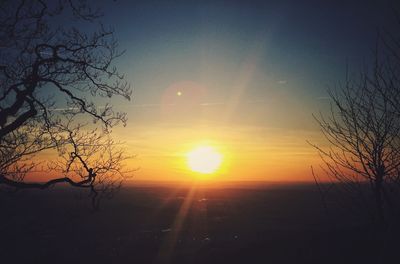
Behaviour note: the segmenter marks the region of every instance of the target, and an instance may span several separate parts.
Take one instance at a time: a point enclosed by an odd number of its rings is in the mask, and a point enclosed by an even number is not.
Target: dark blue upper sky
[[[120,67],[134,86],[134,104],[159,104],[165,92],[172,84],[184,81],[192,81],[206,87],[207,93],[200,103],[215,103],[228,104],[232,97],[239,96],[241,102],[260,102],[276,107],[271,117],[276,120],[268,123],[278,127],[296,122],[290,116],[297,115],[296,120],[303,124],[305,120],[312,121],[311,113],[317,111],[321,104],[318,98],[326,96],[326,88],[345,77],[346,61],[350,64],[350,72],[356,73],[371,57],[378,31],[398,31],[399,26],[395,22],[394,1],[329,1],[108,1],[104,0],[100,3],[105,15],[103,22],[114,27],[121,49],[125,49],[126,53],[118,62]],[[149,119],[151,115],[147,116],[136,109],[132,115]],[[241,107],[240,112],[250,114],[252,107]],[[281,107],[290,105],[290,109]]]

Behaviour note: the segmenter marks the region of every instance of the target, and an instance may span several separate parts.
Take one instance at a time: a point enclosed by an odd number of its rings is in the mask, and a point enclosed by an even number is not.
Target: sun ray
[[[165,238],[162,245],[156,258],[156,263],[169,263],[175,249],[176,243],[180,235],[188,213],[191,206],[193,202],[193,198],[197,188],[196,184],[193,184],[185,198],[184,201],[179,210],[172,225],[171,230]]]

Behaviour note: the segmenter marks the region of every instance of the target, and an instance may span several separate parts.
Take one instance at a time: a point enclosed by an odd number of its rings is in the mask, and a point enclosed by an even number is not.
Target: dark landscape
[[[0,254],[3,263],[397,263],[396,251],[397,239],[389,240],[377,251],[376,244],[376,234],[368,224],[368,219],[361,219],[362,215],[332,203],[326,211],[323,207],[317,188],[311,184],[266,184],[255,186],[250,185],[204,186],[197,186],[190,196],[191,185],[136,185],[123,188],[117,196],[110,200],[103,200],[100,211],[93,211],[86,197],[75,190],[58,188],[42,192],[19,192],[11,195],[3,193],[1,201]],[[189,196],[193,198],[187,204],[187,215],[182,210]],[[177,224],[178,215],[182,216],[182,224]]]
[[[400,0],[334,1],[254,0],[250,1],[68,0],[0,0],[0,264],[224,264],[359,264],[400,264],[399,244],[400,232]]]

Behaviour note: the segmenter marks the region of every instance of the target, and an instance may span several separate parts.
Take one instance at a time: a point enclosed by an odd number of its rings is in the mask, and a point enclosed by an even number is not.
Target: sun
[[[220,166],[222,161],[222,155],[213,148],[209,146],[200,146],[187,153],[187,159],[188,165],[192,171],[204,174],[210,174],[216,172]]]

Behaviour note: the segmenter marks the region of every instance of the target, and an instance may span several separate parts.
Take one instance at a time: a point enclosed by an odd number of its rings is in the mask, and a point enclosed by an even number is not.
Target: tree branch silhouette
[[[110,98],[117,96],[130,101],[132,90],[129,84],[113,64],[114,60],[124,53],[117,50],[118,45],[112,30],[106,29],[98,20],[101,16],[98,10],[93,10],[83,1],[68,0],[50,4],[46,1],[22,0],[15,5],[15,1],[4,1],[0,8],[0,102],[0,184],[20,189],[34,188],[43,189],[63,182],[75,187],[89,188],[96,198],[100,190],[107,193],[119,186],[124,176],[121,164],[126,158],[111,137],[111,129],[118,124],[126,125],[126,113],[115,111],[109,102],[99,107],[98,101],[87,98]],[[56,151],[66,166],[62,171],[60,162],[52,163],[49,169],[58,170],[64,176],[50,179],[46,182],[37,182],[25,181],[25,176],[40,164],[34,158],[44,151]],[[82,22],[98,26],[97,30],[90,32],[81,29],[77,24]],[[66,26],[59,23],[67,15],[75,19]],[[93,125],[83,120],[89,117],[93,120]]]
[[[392,57],[379,57],[377,47],[372,69],[368,71],[361,72],[358,78],[346,78],[345,82],[329,92],[331,103],[331,108],[329,114],[321,114],[314,117],[330,147],[324,147],[312,144],[318,151],[323,163],[322,169],[325,175],[336,183],[340,183],[350,193],[356,195],[361,193],[361,185],[368,183],[374,200],[376,215],[379,223],[383,223],[387,212],[385,208],[397,199],[400,173],[400,116],[399,105],[396,101],[400,94],[400,86],[396,75],[393,75],[394,64],[390,63]]]

